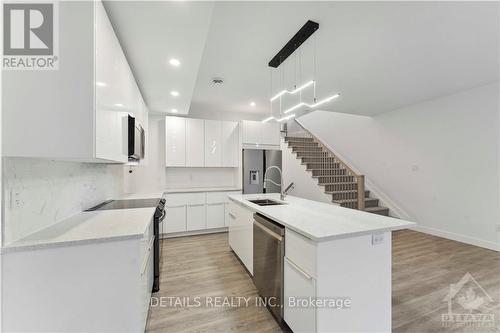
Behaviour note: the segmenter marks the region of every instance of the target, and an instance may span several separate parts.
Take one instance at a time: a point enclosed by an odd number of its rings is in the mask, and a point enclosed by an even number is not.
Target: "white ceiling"
[[[157,112],[169,111],[176,101],[168,95],[169,88],[180,87],[181,96],[190,97],[190,101],[183,100],[183,107],[190,104],[190,113],[239,113],[253,117],[264,116],[269,112],[270,72],[267,63],[308,19],[318,22],[321,28],[301,47],[301,57],[292,56],[284,65],[285,87],[293,88],[294,81],[304,82],[313,77],[317,80],[318,99],[339,92],[342,96],[320,109],[359,114],[372,115],[498,80],[499,3],[446,2],[218,2],[213,5],[205,2],[164,3],[160,2],[112,2],[106,6],[150,108]],[[165,63],[173,54],[181,54],[180,58],[189,59],[184,66],[174,71]],[[281,89],[279,77],[282,73],[273,71],[274,93]],[[210,80],[215,76],[225,78],[222,86],[214,86]],[[316,76],[313,71],[314,38],[316,42]],[[293,69],[300,58],[302,65],[302,75]],[[249,106],[251,101],[257,103],[255,107]]]
[[[213,2],[202,2],[194,3],[175,1],[105,1],[104,5],[136,78],[150,111],[161,113],[168,112],[172,109],[177,109],[179,114],[185,114],[189,112],[193,92],[213,10]],[[180,67],[174,67],[169,64],[171,57],[181,61]],[[178,91],[180,96],[170,96],[170,91]]]

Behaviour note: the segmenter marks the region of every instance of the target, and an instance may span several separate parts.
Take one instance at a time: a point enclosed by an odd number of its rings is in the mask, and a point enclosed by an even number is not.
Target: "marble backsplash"
[[[108,199],[113,198],[123,193],[123,165],[106,165],[102,164],[53,161],[41,159],[21,158],[3,158],[3,239],[3,244],[5,245],[51,225]]]

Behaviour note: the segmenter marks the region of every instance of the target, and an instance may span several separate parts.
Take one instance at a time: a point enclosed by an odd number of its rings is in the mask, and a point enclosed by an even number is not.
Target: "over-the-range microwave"
[[[145,157],[145,134],[143,129],[141,125],[137,122],[135,118],[129,115],[128,118],[128,159],[133,161],[137,161]]]

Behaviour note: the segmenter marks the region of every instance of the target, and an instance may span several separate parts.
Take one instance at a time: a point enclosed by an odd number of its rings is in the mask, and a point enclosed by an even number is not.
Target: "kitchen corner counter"
[[[21,239],[6,245],[1,249],[1,253],[5,253],[55,247],[68,246],[132,239],[142,237],[152,220],[156,207],[146,207],[144,208],[100,210],[94,211],[83,211],[39,231],[33,233]],[[124,194],[116,198],[117,200],[132,199],[138,199],[161,198],[163,195],[162,191],[151,192]]]
[[[281,202],[278,192],[269,194],[234,194],[229,196],[229,199],[253,211],[261,214],[310,239],[317,242],[325,241],[342,238],[347,238],[362,235],[409,228],[415,225],[415,223],[395,218],[373,214],[356,210],[300,198],[288,195],[285,199],[285,204],[281,205],[267,206],[260,206],[250,202],[249,200],[260,199],[270,199]]]

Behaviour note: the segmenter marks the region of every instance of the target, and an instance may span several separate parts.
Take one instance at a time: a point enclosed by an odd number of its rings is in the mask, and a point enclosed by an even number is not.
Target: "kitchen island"
[[[238,194],[228,196],[231,202],[229,211],[232,221],[229,227],[229,244],[249,272],[253,275],[253,214],[257,213],[285,227],[284,290],[284,320],[294,332],[350,332],[354,331],[391,332],[391,231],[412,227],[416,224],[394,218],[377,215],[291,196],[287,196],[285,201],[280,201],[279,194]],[[248,200],[269,199],[283,203],[279,205],[260,206]]]

